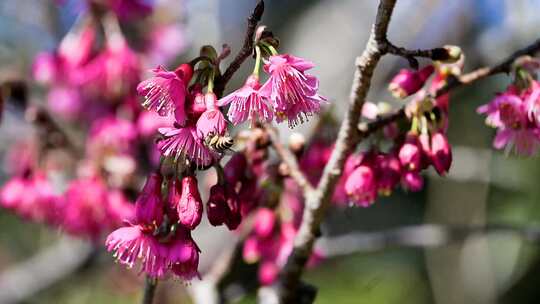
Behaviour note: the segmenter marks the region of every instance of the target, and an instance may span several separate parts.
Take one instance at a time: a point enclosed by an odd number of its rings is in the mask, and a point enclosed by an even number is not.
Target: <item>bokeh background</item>
[[[536,303],[540,295],[540,258],[537,245],[517,235],[492,231],[467,235],[449,244],[425,246],[433,231],[419,235],[421,246],[389,246],[373,237],[403,227],[432,227],[425,224],[447,225],[463,228],[502,225],[534,228],[540,221],[540,163],[536,157],[526,159],[491,150],[491,143],[494,133],[475,112],[476,107],[489,101],[495,92],[503,90],[510,80],[504,74],[452,92],[449,137],[453,146],[454,160],[450,173],[445,179],[429,173],[425,190],[415,194],[395,192],[391,197],[380,199],[370,208],[352,208],[331,210],[323,229],[323,240],[316,245],[329,256],[317,267],[306,272],[305,280],[319,287],[318,303]],[[0,304],[13,298],[20,288],[36,291],[18,298],[20,303],[136,303],[141,295],[142,278],[113,263],[112,258],[101,250],[94,250],[89,243],[68,237],[57,231],[24,221],[0,209]],[[388,36],[395,44],[412,48],[427,48],[448,44],[460,45],[467,57],[466,70],[494,63],[539,37],[540,0],[399,0]],[[281,40],[282,50],[314,61],[318,65],[313,73],[320,77],[321,92],[331,100],[337,118],[344,112],[353,72],[353,60],[362,50],[367,39],[378,1],[332,0],[267,0],[264,21]],[[40,103],[45,92],[31,81],[30,72],[34,56],[40,51],[53,49],[76,20],[79,7],[77,1],[27,0],[2,0],[0,4],[0,82],[12,79],[28,81],[29,87],[28,101]],[[178,54],[172,65],[196,55],[201,45],[210,44],[220,47],[225,42],[237,51],[243,38],[246,17],[254,5],[254,0],[155,0],[158,7],[152,18],[174,19],[178,25]],[[14,102],[8,102],[0,126],[0,157],[4,155],[14,141],[31,133],[33,128],[25,122],[21,108]],[[224,229],[209,229],[206,222],[193,236],[201,243],[201,270],[207,268],[235,237]],[[407,66],[405,60],[388,56],[377,69],[369,100],[393,102],[386,90],[387,81],[399,68]],[[196,281],[190,286],[177,282],[169,282],[159,286],[157,303],[189,303],[189,290],[200,286]],[[249,303],[255,302],[255,291],[245,287],[241,282],[249,277],[249,268],[243,267],[225,287],[225,294],[231,300]],[[47,254],[51,256],[49,268],[40,268],[40,281],[33,280],[33,261]],[[231,87],[238,87],[250,67],[237,74]],[[298,128],[308,136],[312,122]],[[0,185],[8,178],[1,166]],[[289,131],[284,125],[280,130],[284,139]]]

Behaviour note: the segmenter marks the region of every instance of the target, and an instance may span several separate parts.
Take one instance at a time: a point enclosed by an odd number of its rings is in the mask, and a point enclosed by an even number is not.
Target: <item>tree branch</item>
[[[314,242],[319,233],[319,228],[329,203],[329,199],[343,168],[346,159],[353,149],[356,143],[357,126],[361,115],[361,110],[370,87],[373,73],[384,52],[383,46],[386,42],[388,27],[396,0],[380,0],[375,22],[365,50],[361,56],[356,59],[356,69],[351,90],[350,103],[346,116],[341,125],[335,147],[328,162],[323,171],[322,177],[315,191],[307,194],[302,221],[294,243],[294,248],[282,272],[277,286],[280,302],[285,303],[302,303],[302,295],[299,291],[301,274],[313,248]]]
[[[450,91],[459,87],[469,85],[479,80],[498,74],[505,73],[509,73],[515,60],[522,56],[529,55],[533,55],[540,51],[540,38],[526,47],[515,52],[497,64],[491,67],[482,67],[457,77],[450,78],[446,85],[442,87],[431,96],[438,97],[447,93]],[[368,136],[387,125],[398,120],[405,118],[405,109],[404,107],[393,113],[385,116],[384,116],[369,123],[360,128],[357,139],[357,143]]]
[[[301,170],[294,154],[281,143],[276,129],[272,126],[268,124],[264,125],[266,131],[270,138],[272,146],[273,146],[276,152],[281,159],[287,166],[289,170],[289,174],[303,191],[305,197],[314,191],[313,187],[304,174]]]
[[[264,12],[264,0],[259,0],[254,10],[248,19],[248,24],[245,36],[243,45],[242,47],[234,59],[227,68],[223,74],[216,81],[214,90],[217,96],[222,96],[222,95],[227,84],[230,80],[234,74],[240,67],[242,64],[253,52],[254,35],[258,24],[260,21]]]

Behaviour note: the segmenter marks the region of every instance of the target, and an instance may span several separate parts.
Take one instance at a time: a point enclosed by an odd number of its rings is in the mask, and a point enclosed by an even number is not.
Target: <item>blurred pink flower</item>
[[[135,203],[136,207],[136,223],[137,223],[159,227],[163,220],[164,205],[161,195],[162,175],[155,173],[151,173],[148,177],[144,186]]]
[[[406,69],[402,69],[391,81],[389,85],[389,89],[393,95],[397,98],[405,98],[419,91],[424,85],[427,80],[431,75],[434,71],[434,66],[429,65],[417,71]]]

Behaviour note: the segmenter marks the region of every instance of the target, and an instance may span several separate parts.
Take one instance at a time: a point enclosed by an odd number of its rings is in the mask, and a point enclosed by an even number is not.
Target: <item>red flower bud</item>
[[[163,202],[161,196],[161,188],[162,178],[160,174],[152,173],[148,178],[144,187],[137,199],[135,204],[136,206],[136,222],[149,225],[154,224],[157,226],[161,225],[163,218]]]
[[[405,98],[417,92],[422,88],[426,81],[434,71],[434,66],[429,65],[418,71],[403,69],[392,79],[389,85],[389,89],[395,98]]]
[[[446,174],[451,166],[452,158],[451,147],[445,135],[440,132],[438,132],[432,135],[431,140],[432,162],[438,174],[442,176]]]
[[[191,176],[187,176],[182,179],[182,191],[179,203],[177,207],[179,222],[188,229],[192,230],[198,226],[201,220],[203,211],[203,206],[197,186],[197,181],[195,177]]]

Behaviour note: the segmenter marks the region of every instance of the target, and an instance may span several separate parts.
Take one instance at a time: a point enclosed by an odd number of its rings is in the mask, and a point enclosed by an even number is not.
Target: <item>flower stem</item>
[[[253,72],[253,75],[259,76],[260,67],[261,59],[261,51],[259,46],[257,46],[255,47],[256,57],[255,61],[256,60]]]
[[[147,277],[145,281],[143,298],[141,303],[144,304],[152,304],[154,298],[155,292],[157,285],[157,279],[153,279],[149,277]]]
[[[213,68],[209,76],[208,81],[207,92],[209,93],[213,93],[215,76],[215,69]]]

